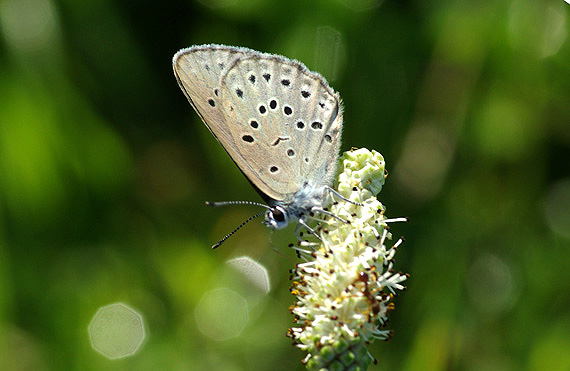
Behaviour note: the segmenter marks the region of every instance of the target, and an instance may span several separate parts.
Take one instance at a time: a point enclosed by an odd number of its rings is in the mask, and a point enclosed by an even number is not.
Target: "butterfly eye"
[[[285,222],[285,217],[283,212],[277,209],[273,211],[273,217],[276,221],[280,223]]]
[[[271,228],[276,229],[281,229],[287,226],[289,217],[288,219],[287,211],[281,206],[276,206],[269,209],[266,213],[266,219],[265,224]]]

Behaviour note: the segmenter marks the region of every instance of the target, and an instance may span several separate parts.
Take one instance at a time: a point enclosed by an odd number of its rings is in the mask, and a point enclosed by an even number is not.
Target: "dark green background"
[[[294,240],[292,229],[272,234],[256,220],[214,252],[209,246],[258,209],[250,207],[211,209],[202,205],[205,200],[260,200],[194,113],[175,82],[170,58],[179,48],[210,42],[244,46],[296,58],[325,76],[345,102],[343,151],[353,146],[375,149],[385,156],[390,175],[380,197],[390,217],[409,216],[410,223],[393,225],[394,236],[406,235],[406,242],[399,250],[396,269],[411,273],[407,291],[398,298],[388,327],[397,331],[393,340],[370,347],[380,364],[372,369],[443,370],[570,369],[570,361],[570,6],[562,0],[464,1],[272,0],[134,1],[0,0],[0,368],[15,370],[298,370],[303,353],[292,347],[284,332],[291,323],[288,271],[296,261],[286,244]],[[218,343],[201,334],[194,319],[194,309],[205,292],[228,285],[247,298],[249,289],[232,284],[225,260],[246,254],[267,266],[272,284],[271,295],[258,301],[256,312],[239,338]],[[136,357],[111,362],[91,349],[86,329],[97,308],[120,300],[142,313],[150,336]]]

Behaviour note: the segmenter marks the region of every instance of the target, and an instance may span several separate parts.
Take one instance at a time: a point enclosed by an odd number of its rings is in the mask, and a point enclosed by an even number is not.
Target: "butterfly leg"
[[[300,230],[302,226],[299,222],[296,226],[295,230],[295,234],[296,238],[302,243],[303,243],[307,242],[300,236],[301,231]]]
[[[350,223],[346,220],[342,218],[327,210],[322,209],[318,208],[313,208],[312,211],[315,212],[330,216],[342,222],[343,223],[348,224]],[[321,221],[323,220],[318,219],[316,219]],[[326,222],[327,221],[322,221],[324,222]],[[315,219],[317,218],[312,218]]]
[[[299,218],[298,223],[296,230],[296,234],[299,240],[301,241],[305,241],[300,238],[299,232],[300,226],[304,227],[307,231],[316,237],[320,240],[321,240],[320,236],[318,235],[316,231],[312,228],[305,222],[304,218]]]
[[[326,189],[332,194],[336,196],[342,200],[353,204],[359,206],[365,206],[361,203],[359,203],[346,198],[337,191],[331,187],[330,186],[326,186]]]

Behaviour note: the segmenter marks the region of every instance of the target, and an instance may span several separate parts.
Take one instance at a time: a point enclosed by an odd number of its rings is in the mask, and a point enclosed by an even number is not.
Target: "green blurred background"
[[[406,243],[399,249],[396,269],[411,273],[407,291],[398,297],[388,326],[397,332],[391,341],[370,346],[379,363],[371,369],[440,370],[570,370],[570,5],[561,0],[397,1],[353,0],[286,1],[256,0],[146,1],[0,0],[0,370],[301,370],[302,353],[284,336],[291,323],[288,271],[297,259],[286,245],[294,240],[293,229],[272,234],[256,220],[214,252],[209,246],[258,209],[247,206],[213,209],[203,206],[205,200],[260,200],[190,107],[172,75],[171,58],[178,49],[195,44],[218,42],[294,57],[325,76],[345,102],[343,151],[353,146],[375,149],[384,154],[390,175],[380,197],[390,217],[409,216],[410,223],[393,225],[394,236],[405,235]],[[112,362],[91,349],[87,327],[99,307],[120,301],[138,310],[145,320],[148,337],[136,356]],[[249,320],[237,338],[217,342],[201,332],[194,312],[205,292],[225,287],[247,300]],[[271,284],[269,296],[258,294],[224,262],[244,254],[266,266]],[[232,309],[229,302],[210,308],[211,324],[223,325]]]

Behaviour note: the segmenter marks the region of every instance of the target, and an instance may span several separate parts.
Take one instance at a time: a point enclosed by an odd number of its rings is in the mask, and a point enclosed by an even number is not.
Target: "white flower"
[[[367,350],[367,345],[376,339],[387,340],[391,335],[391,331],[384,329],[388,313],[394,306],[391,301],[397,291],[405,289],[402,283],[409,275],[392,271],[393,258],[397,248],[403,240],[399,240],[390,248],[384,244],[392,238],[387,228],[390,222],[405,221],[405,218],[387,219],[384,215],[385,207],[374,197],[382,188],[385,178],[384,159],[377,151],[364,149],[354,149],[343,154],[340,159],[339,172],[335,187],[344,197],[363,206],[340,200],[331,204],[329,212],[351,223],[345,223],[333,217],[327,216],[317,229],[321,239],[318,243],[307,243],[295,248],[304,262],[298,264],[293,272],[291,292],[298,298],[291,310],[294,315],[297,326],[289,329],[288,335],[293,338],[296,345],[308,353],[304,361],[309,370],[327,370],[366,369],[374,359]]]

